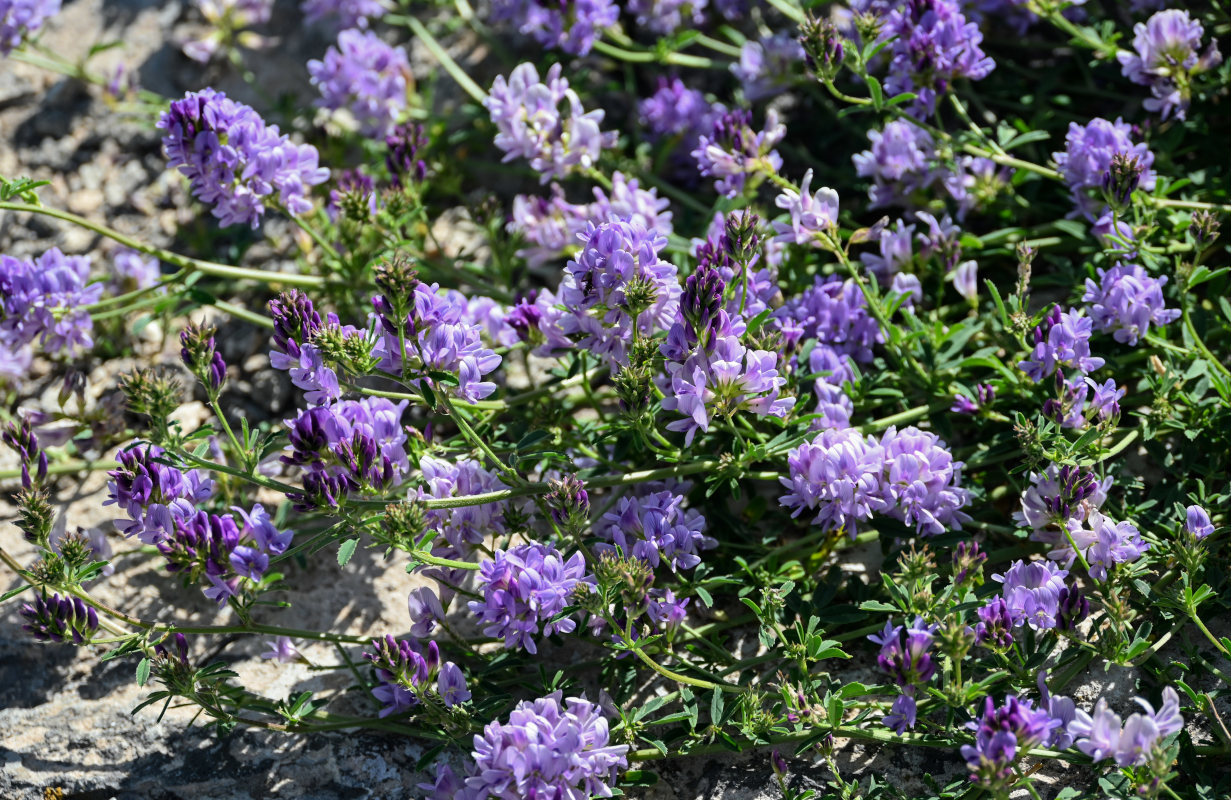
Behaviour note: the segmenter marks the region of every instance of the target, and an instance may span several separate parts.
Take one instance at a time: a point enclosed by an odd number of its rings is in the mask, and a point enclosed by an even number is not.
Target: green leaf
[[[1188,287],[1191,288],[1203,283],[1231,272],[1231,268],[1227,267],[1222,267],[1213,271],[1203,265],[1199,265],[1193,271],[1187,282]]]
[[[0,604],[18,595],[28,589],[33,587],[29,584],[23,584],[0,595]],[[710,605],[708,602],[706,606]]]
[[[151,669],[151,662],[149,658],[145,656],[138,664],[136,670],[136,679],[139,686],[145,686],[149,678]]]
[[[884,105],[883,91],[879,81],[876,78],[869,75],[867,81],[869,92],[872,102],[874,108],[880,110]]]
[[[339,549],[337,558],[339,566],[344,568],[352,557],[358,544],[358,537],[344,541],[341,545]]]
[[[547,439],[552,435],[548,431],[536,430],[528,433],[519,441],[516,447],[517,451],[522,451],[530,449],[536,444]]]
[[[719,725],[723,719],[724,703],[723,690],[714,690],[711,700],[711,708],[710,712],[712,724]]]

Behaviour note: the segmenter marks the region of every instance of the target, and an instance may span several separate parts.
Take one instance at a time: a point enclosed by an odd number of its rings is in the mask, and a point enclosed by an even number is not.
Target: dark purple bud
[[[1138,157],[1127,153],[1116,153],[1112,157],[1107,170],[1103,173],[1101,185],[1103,193],[1110,204],[1117,209],[1125,208],[1128,204],[1132,193],[1137,189],[1145,167]]]
[[[33,603],[23,604],[19,613],[26,622],[21,627],[40,641],[53,641],[59,643],[83,644],[88,642],[99,626],[96,611],[79,598],[53,594],[37,598]]]
[[[1196,242],[1197,246],[1202,248],[1207,247],[1218,239],[1220,225],[1217,215],[1209,211],[1200,211],[1192,215],[1189,231]]]
[[[421,125],[413,122],[399,125],[386,138],[387,151],[386,162],[394,186],[403,187],[409,181],[420,182],[426,177],[427,165],[419,156],[419,152],[428,145],[428,139]]]
[[[774,749],[771,754],[771,762],[774,773],[779,778],[784,778],[788,773],[788,765],[785,759],[778,750]]]
[[[274,322],[274,345],[277,350],[289,353],[288,342],[301,344],[311,339],[312,335],[322,328],[322,321],[311,300],[302,292],[296,288],[282,293],[269,302],[269,309]]]
[[[1058,629],[1065,631],[1073,631],[1089,614],[1089,602],[1079,588],[1067,586],[1060,591],[1059,598],[1058,611],[1056,616]]]
[[[583,482],[575,475],[566,475],[559,480],[552,481],[550,490],[544,497],[554,522],[571,533],[577,533],[585,530],[589,523],[590,501]]]
[[[686,321],[691,325],[694,336],[700,341],[706,341],[708,331],[717,318],[718,312],[722,309],[725,284],[717,269],[702,263],[693,274],[688,277],[681,301],[681,311]]]

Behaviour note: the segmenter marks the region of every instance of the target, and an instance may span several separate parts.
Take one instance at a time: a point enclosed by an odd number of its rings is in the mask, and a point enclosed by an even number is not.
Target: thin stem
[[[487,93],[473,81],[465,71],[452,58],[419,20],[413,16],[388,15],[384,19],[391,24],[405,24],[441,64],[446,71],[472,99],[481,104],[487,99]]]
[[[328,280],[320,276],[273,272],[232,266],[205,261],[185,256],[152,246],[100,224],[66,211],[23,203],[0,202],[0,210],[39,214],[71,223],[111,239],[127,247],[157,258],[174,266],[216,277],[252,280],[273,285],[283,285],[305,287],[317,287],[329,284]]]

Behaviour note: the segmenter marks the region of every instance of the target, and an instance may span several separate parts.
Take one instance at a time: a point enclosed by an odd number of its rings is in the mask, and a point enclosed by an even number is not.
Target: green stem
[[[674,52],[661,53],[657,51],[641,50],[633,51],[597,39],[594,43],[594,50],[614,58],[631,63],[658,63],[670,65],[708,69],[724,69],[726,65],[718,64],[712,59],[706,57]]]
[[[441,64],[446,71],[472,99],[481,104],[487,99],[487,93],[472,80],[469,76],[452,58],[419,20],[413,16],[388,15],[384,19],[391,24],[405,24]]]
[[[230,266],[196,259],[151,246],[103,225],[66,211],[23,203],[0,202],[0,210],[39,214],[71,223],[104,236],[132,249],[155,257],[174,266],[216,277],[252,280],[274,285],[283,285],[305,287],[317,287],[325,285],[329,282],[321,276],[274,272]]]

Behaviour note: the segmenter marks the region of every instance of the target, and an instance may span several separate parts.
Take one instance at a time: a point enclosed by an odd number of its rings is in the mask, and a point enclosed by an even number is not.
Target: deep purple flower
[[[895,698],[889,713],[882,718],[882,724],[901,735],[907,730],[913,728],[916,723],[917,715],[917,704],[915,698],[911,695],[904,693]]]
[[[938,97],[946,92],[954,79],[982,80],[994,69],[994,61],[981,50],[982,33],[976,23],[968,21],[962,11],[962,4],[953,0],[909,0],[894,4],[884,18],[881,33],[882,41],[889,41],[890,65],[884,91],[890,96],[911,92],[918,96],[910,108],[920,117],[928,116],[934,111]]]
[[[1021,494],[1021,512],[1014,512],[1013,518],[1016,523],[1034,528],[1033,540],[1055,543],[1059,541],[1059,529],[1065,527],[1071,518],[1083,522],[1090,511],[1099,509],[1107,498],[1107,492],[1114,480],[1110,477],[1100,480],[1089,470],[1073,466],[1058,466],[1052,463],[1041,473],[1032,473],[1029,478],[1030,486]],[[1043,537],[1038,534],[1051,527],[1051,534]]]
[[[1045,709],[1036,709],[1030,701],[1008,696],[1002,706],[996,706],[990,696],[986,699],[983,715],[979,720],[968,723],[968,727],[975,732],[975,744],[962,746],[961,751],[971,771],[971,780],[993,789],[1000,789],[1011,778],[1012,768],[1018,757],[1050,740],[1053,730],[1061,725],[1061,721],[1053,718]]]
[[[305,468],[305,494],[298,498],[301,506],[311,508],[320,500],[333,507],[352,492],[380,490],[400,484],[410,467],[405,449],[406,434],[401,425],[401,417],[409,402],[404,400],[397,404],[383,398],[364,398],[358,401],[341,401],[331,406],[318,406],[302,411],[296,419],[286,421],[290,443],[282,457],[284,463]]]
[[[118,504],[130,518],[114,520],[116,528],[126,536],[136,535],[144,544],[155,544],[173,533],[176,521],[196,514],[196,505],[212,497],[214,483],[202,472],[193,469],[185,473],[164,463],[166,453],[157,445],[141,445],[118,450],[116,459],[120,466],[109,472],[108,498],[103,505]]]
[[[1150,325],[1163,326],[1180,317],[1179,309],[1166,309],[1161,289],[1167,282],[1167,276],[1152,277],[1140,266],[1133,264],[1123,264],[1098,270],[1099,282],[1087,278],[1083,302],[1087,303],[1095,331],[1112,332],[1116,341],[1134,345],[1149,332]]]
[[[620,7],[609,0],[567,0],[563,2],[548,0],[493,0],[491,16],[492,20],[510,22],[523,34],[533,37],[543,47],[560,49],[574,55],[587,55],[604,29],[616,24]]]
[[[977,644],[1006,651],[1013,643],[1012,631],[1016,623],[1007,603],[1002,597],[995,597],[977,611],[979,621],[975,627],[975,640]]]
[[[385,0],[302,0],[301,9],[305,16],[305,21],[309,23],[321,22],[335,17],[337,26],[343,30],[354,28],[367,28],[372,18],[380,18],[393,7]]]
[[[98,627],[97,613],[93,607],[85,604],[80,598],[52,594],[48,596],[40,596],[32,603],[23,604],[19,612],[24,621],[21,627],[39,641],[53,641],[59,643],[72,643],[78,645],[88,643]]]
[[[579,583],[587,582],[585,559],[579,551],[567,559],[550,545],[530,544],[497,551],[491,560],[482,561],[478,575],[483,601],[470,601],[469,608],[478,618],[486,635],[504,639],[506,648],[523,648],[533,654],[537,652],[536,638],[557,633],[571,633],[576,627],[576,621],[570,617],[556,618],[570,605],[572,592]]]
[[[37,32],[50,17],[60,12],[61,0],[0,0],[0,55],[6,55],[21,45],[24,39]]]
[[[1101,215],[1099,204],[1089,195],[1088,189],[1101,189],[1104,176],[1110,167],[1113,156],[1123,154],[1137,159],[1144,169],[1139,181],[1141,188],[1147,192],[1153,190],[1156,177],[1152,168],[1154,156],[1145,143],[1133,143],[1131,126],[1119,119],[1114,122],[1095,117],[1085,127],[1071,122],[1067,135],[1065,151],[1052,154],[1064,179],[1071,191],[1077,212],[1093,219]]]
[[[1186,510],[1185,530],[1197,540],[1205,539],[1212,534],[1215,530],[1208,513],[1201,505],[1189,505]]]
[[[585,111],[578,96],[561,75],[561,64],[552,65],[541,82],[534,64],[524,63],[513,70],[508,77],[498,75],[484,104],[498,130],[494,143],[505,152],[504,162],[525,157],[544,183],[553,178],[562,178],[577,169],[589,168],[596,163],[602,149],[614,145],[617,136],[614,132],[604,133],[598,128],[606,113],[602,110]]]
[[[421,156],[423,150],[428,146],[429,140],[421,125],[412,122],[396,125],[384,140],[388,149],[385,161],[393,184],[400,187],[412,182],[421,182],[426,178],[428,166]]]
[[[1017,364],[1033,381],[1038,382],[1052,375],[1061,367],[1072,367],[1084,373],[1092,372],[1103,366],[1105,359],[1091,356],[1089,342],[1094,324],[1092,318],[1081,316],[1074,310],[1062,312],[1059,306],[1053,306],[1052,310],[1035,329],[1031,357]]]
[[[1069,572],[1047,561],[1024,562],[1018,559],[1002,574],[994,574],[992,579],[1003,584],[1002,594],[1016,625],[1026,623],[1036,630],[1056,627],[1060,593],[1065,588],[1064,579]]]
[[[401,47],[392,47],[384,42],[374,33],[352,29],[342,31],[335,45],[330,47],[322,60],[310,60],[307,65],[312,83],[322,95],[315,103],[320,107],[334,111],[346,110],[356,122],[362,134],[369,137],[385,137],[391,134],[407,106],[408,79],[411,73],[406,51]]]
[[[30,363],[32,343],[38,341],[46,355],[65,355],[73,359],[93,346],[91,317],[82,307],[98,301],[104,288],[101,283],[88,284],[91,259],[86,256],[66,256],[58,248],[52,248],[36,258],[29,260],[0,255],[0,362],[11,362],[15,370],[0,368],[0,374],[12,373],[15,384],[27,376],[19,366]]]
[[[926,624],[922,618],[917,616],[912,623],[894,626],[891,620],[887,620],[881,633],[867,636],[869,640],[881,646],[877,659],[878,666],[900,686],[905,688],[927,683],[934,676],[937,666],[930,652],[935,639],[935,632],[938,626]]]
[[[772,108],[766,112],[765,125],[761,131],[753,130],[751,113],[743,110],[726,111],[716,119],[711,131],[702,134],[692,155],[696,159],[701,175],[715,178],[715,190],[726,197],[735,197],[742,193],[749,176],[777,173],[782,165],[782,158],[774,148],[785,137],[786,127],[780,122],[776,111]]]
[[[556,800],[586,800],[593,797],[610,797],[618,772],[627,767],[627,745],[611,745],[607,720],[599,707],[582,697],[562,700],[560,691],[532,702],[523,701],[514,708],[506,722],[491,721],[474,739],[474,763],[465,782],[464,795],[475,798],[552,798]]]
[[[371,692],[384,705],[378,716],[383,718],[406,711],[422,702],[427,695],[434,695],[448,707],[464,702],[471,697],[462,672],[454,663],[442,660],[436,642],[430,642],[424,647],[415,642],[396,639],[390,635],[372,640],[373,652],[365,652],[364,657],[375,667],[379,683]]]
[[[665,562],[673,571],[694,568],[700,561],[700,551],[717,547],[717,540],[705,535],[706,520],[697,510],[684,508],[684,497],[669,490],[662,490],[638,496],[625,496],[597,522],[594,533],[605,543],[596,546],[596,553],[609,552],[618,546],[625,554],[641,559],[653,567]]]
[[[1145,22],[1134,25],[1133,52],[1120,51],[1117,55],[1123,75],[1135,83],[1148,86],[1153,96],[1143,103],[1147,110],[1159,112],[1164,121],[1173,111],[1178,119],[1184,119],[1190,98],[1192,77],[1217,66],[1223,61],[1215,40],[1211,40],[1205,51],[1201,53],[1201,41],[1204,31],[1200,21],[1191,19],[1187,10],[1169,9],[1154,14]]]
[[[212,211],[223,227],[243,222],[257,228],[268,204],[275,204],[295,216],[307,213],[313,207],[307,196],[310,187],[327,181],[329,170],[319,167],[317,150],[310,145],[296,145],[275,126],[267,125],[254,110],[212,89],[206,89],[172,102],[169,110],[160,117],[157,127],[165,132],[163,147],[169,166],[178,168],[189,180],[193,194],[204,203],[213,206]]]

